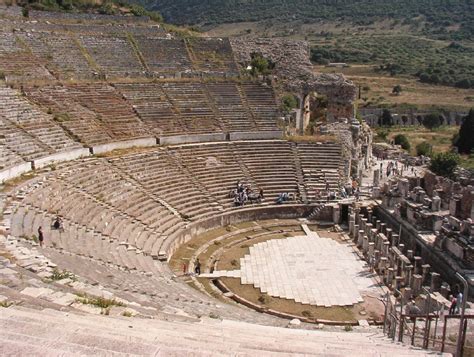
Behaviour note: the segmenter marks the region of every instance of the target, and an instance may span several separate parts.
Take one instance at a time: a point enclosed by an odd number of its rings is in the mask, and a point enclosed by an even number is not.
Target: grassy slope
[[[415,106],[421,109],[426,109],[434,107],[440,107],[455,110],[459,109],[466,110],[474,106],[474,90],[464,89],[439,85],[425,84],[410,76],[402,75],[393,77],[382,73],[377,73],[373,71],[373,65],[354,65],[347,68],[330,68],[322,66],[315,66],[315,72],[343,73],[358,86],[368,89],[361,92],[361,99],[358,103],[359,108],[366,105],[375,106],[387,106],[391,107],[402,106]],[[399,85],[403,88],[400,95],[396,96],[392,94],[392,90],[395,85]]]
[[[429,142],[433,147],[433,152],[447,152],[451,151],[451,142],[453,135],[459,131],[459,127],[449,126],[443,126],[432,131],[422,127],[403,127],[396,126],[389,128],[378,128],[376,132],[385,131],[389,131],[388,139],[391,140],[398,134],[402,134],[406,136],[411,146],[410,151],[411,154],[416,155],[416,145],[424,141]],[[463,155],[462,157],[461,166],[471,169],[474,169],[474,156]]]

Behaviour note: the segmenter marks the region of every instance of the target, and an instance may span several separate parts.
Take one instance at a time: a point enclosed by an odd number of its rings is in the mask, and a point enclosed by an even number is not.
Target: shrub
[[[399,134],[395,136],[394,141],[396,145],[400,145],[404,150],[409,150],[411,146],[406,136],[402,134]]]
[[[382,127],[383,126],[390,126],[393,124],[393,120],[391,112],[387,109],[384,109],[383,111],[380,119]]]
[[[398,95],[402,92],[402,87],[399,85],[397,85],[393,87],[392,92],[393,94]]]
[[[281,108],[284,113],[289,113],[290,111],[298,106],[298,102],[295,96],[291,94],[286,94],[288,95],[284,95],[282,99],[282,104]]]
[[[431,155],[432,149],[432,145],[425,141],[420,143],[416,146],[416,153],[418,156],[423,155],[423,156],[427,156]]]
[[[474,148],[474,109],[471,109],[468,115],[464,119],[459,131],[459,135],[457,140],[455,144],[457,146],[459,153],[470,154]]]
[[[460,158],[458,154],[447,152],[442,153],[438,153],[433,155],[431,162],[430,169],[436,174],[442,176],[448,177],[452,177],[456,168],[460,162]]]
[[[252,68],[250,73],[254,76],[260,75],[258,74],[264,75],[268,75],[274,67],[274,63],[273,63],[258,53],[252,53],[251,58],[252,56],[252,59],[250,65]]]
[[[381,130],[377,132],[377,136],[376,137],[377,139],[382,141],[386,141],[387,138],[389,134],[389,131],[385,130]]]
[[[424,117],[422,121],[423,127],[424,125],[427,129],[432,130],[437,127],[441,126],[441,122],[440,115],[435,113],[432,113],[425,116]]]

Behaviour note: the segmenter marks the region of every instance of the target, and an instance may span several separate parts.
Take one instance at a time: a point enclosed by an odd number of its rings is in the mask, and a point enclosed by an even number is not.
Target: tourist
[[[41,225],[38,229],[38,239],[40,247],[44,247],[43,246],[44,237]]]
[[[347,198],[347,193],[345,188],[343,187],[341,187],[340,194],[342,198]]]
[[[456,313],[459,314],[462,307],[463,296],[462,292],[459,291],[459,292],[456,297]]]
[[[264,198],[264,192],[262,188],[261,188],[259,192],[259,196],[262,201]]]
[[[449,311],[449,315],[454,315],[456,311],[457,300],[455,296],[453,295],[451,295],[451,303]]]
[[[195,263],[195,268],[194,270],[196,275],[200,275],[201,271],[201,264],[198,258]]]
[[[319,200],[320,198],[320,190],[316,188],[315,191],[315,196],[316,200]]]
[[[60,217],[58,215],[53,223],[53,228],[57,230],[63,230],[62,227],[62,221]]]

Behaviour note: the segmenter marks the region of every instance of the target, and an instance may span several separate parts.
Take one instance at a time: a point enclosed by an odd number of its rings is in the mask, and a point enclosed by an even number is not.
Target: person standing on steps
[[[43,246],[44,237],[41,225],[38,229],[38,239],[40,247],[44,247]]]
[[[200,275],[201,271],[201,264],[199,260],[200,259],[197,259],[195,265],[195,273],[196,275]]]

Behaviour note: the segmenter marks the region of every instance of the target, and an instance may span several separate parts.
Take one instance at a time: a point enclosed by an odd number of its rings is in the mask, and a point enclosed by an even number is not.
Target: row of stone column
[[[369,264],[379,275],[383,280],[384,284],[393,290],[396,289],[403,292],[404,298],[409,299],[417,296],[422,292],[422,288],[425,284],[429,287],[431,292],[440,291],[441,287],[440,275],[435,272],[430,272],[430,264],[423,264],[422,257],[416,256],[412,250],[406,249],[405,245],[401,243],[399,235],[377,218],[369,208],[365,214],[362,214],[358,208],[351,208],[349,215],[349,233],[354,242],[363,254]],[[444,289],[447,284],[443,284]],[[442,292],[447,294],[447,290]]]

